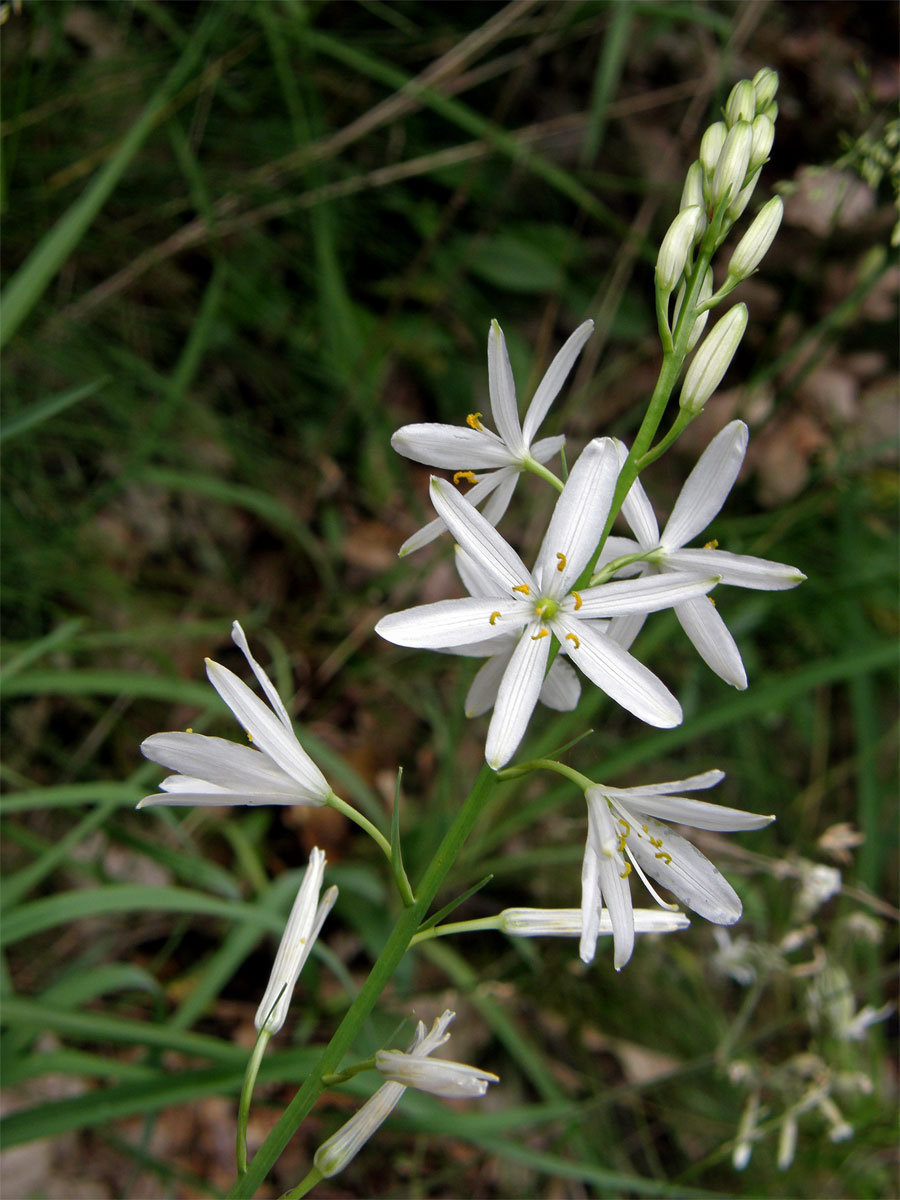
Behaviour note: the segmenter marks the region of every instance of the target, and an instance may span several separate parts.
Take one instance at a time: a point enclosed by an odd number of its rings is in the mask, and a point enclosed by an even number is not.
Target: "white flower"
[[[643,572],[709,572],[720,576],[722,584],[761,590],[780,590],[794,587],[807,577],[791,566],[750,556],[719,551],[714,541],[698,549],[685,548],[719,512],[740,470],[747,448],[748,430],[742,421],[732,421],[711,441],[686,481],[661,536],[651,504],[639,481],[631,487],[621,510],[637,540],[610,536],[600,561],[605,563],[639,551],[652,552],[648,563],[640,563],[631,569]],[[676,616],[701,657],[718,676],[739,689],[747,688],[747,680],[739,650],[714,604],[703,596],[674,605]],[[614,621],[610,631],[625,647],[630,646],[644,622],[641,615]]]
[[[614,933],[614,966],[619,971],[632,954],[635,925],[628,879],[633,865],[655,899],[659,899],[646,877],[654,877],[695,913],[716,924],[731,925],[741,917],[742,903],[733,888],[699,850],[656,818],[660,818],[696,828],[723,831],[752,830],[768,825],[775,817],[747,812],[681,796],[677,792],[705,789],[716,785],[725,775],[717,769],[687,779],[623,789],[598,784],[586,789],[589,828],[582,874],[582,936],[580,954],[583,962],[593,961],[603,903],[607,905]]]
[[[534,441],[534,437],[594,326],[590,319],[578,327],[555,356],[531,400],[524,422],[520,425],[513,377],[502,329],[494,320],[489,331],[488,354],[490,406],[497,434],[483,427],[481,413],[472,413],[466,418],[467,428],[436,423],[413,424],[402,427],[392,436],[391,444],[398,453],[429,466],[455,470],[454,483],[464,478],[476,485],[465,495],[469,504],[478,505],[490,497],[483,514],[495,526],[506,511],[521,471],[531,462],[546,464],[561,448],[566,438],[560,436]],[[447,529],[445,524],[439,517],[406,541],[399,551],[402,556],[429,543]]]
[[[582,914],[580,909],[553,909],[511,908],[499,913],[499,928],[509,936],[530,937],[582,937]],[[633,913],[634,933],[660,933],[678,931],[689,927],[690,921],[684,914],[660,909],[635,909]],[[604,911],[599,915],[598,936],[612,936],[614,932],[612,921],[608,913]]]
[[[447,1009],[434,1023],[428,1034],[421,1020],[408,1052],[379,1051],[376,1056],[377,1069],[392,1080],[378,1089],[356,1114],[316,1151],[313,1162],[323,1178],[330,1178],[344,1169],[392,1112],[408,1085],[446,1097],[483,1096],[489,1082],[498,1082],[498,1076],[462,1064],[428,1060],[428,1056],[447,1041],[450,1035],[445,1031],[456,1015]]]
[[[717,577],[671,575],[663,578],[630,580],[577,591],[573,588],[599,542],[610,506],[618,471],[616,447],[609,439],[595,439],[579,457],[558,500],[532,574],[492,525],[445,481],[432,478],[431,490],[435,508],[484,579],[484,595],[423,605],[386,616],[376,624],[377,633],[398,645],[443,650],[487,641],[499,635],[515,633],[517,642],[499,686],[486,742],[486,760],[496,770],[510,760],[522,738],[543,687],[552,633],[563,651],[600,688],[644,722],[660,727],[671,727],[681,722],[681,707],[665,686],[646,668],[595,627],[596,618],[659,610],[711,590]]]
[[[231,671],[207,658],[206,663],[208,679],[248,733],[252,746],[242,746],[221,738],[186,732],[174,732],[151,735],[141,744],[141,751],[147,758],[181,774],[168,777],[161,783],[162,794],[147,796],[138,803],[137,808],[159,805],[194,805],[205,806],[279,804],[286,805],[323,806],[334,794],[321,772],[297,741],[287,712],[270,679],[251,654],[242,627],[235,620],[231,636],[244,655],[270,703],[274,713]]]
[[[296,982],[338,893],[337,887],[330,887],[319,903],[326,858],[324,851],[313,847],[306,871],[291,911],[276,955],[267,987],[253,1022],[257,1030],[265,1029],[271,1034],[278,1032],[283,1026]]]

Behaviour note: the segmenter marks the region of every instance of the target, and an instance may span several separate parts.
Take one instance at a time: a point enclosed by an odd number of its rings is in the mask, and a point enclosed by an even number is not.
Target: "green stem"
[[[417,896],[412,906],[402,911],[390,936],[360,991],[313,1070],[258,1151],[244,1176],[237,1179],[228,1195],[234,1200],[251,1198],[325,1088],[321,1076],[333,1074],[349,1049],[403,957],[435,896],[484,807],[497,781],[495,773],[484,765],[466,800],[431,861],[420,883]],[[298,1197],[306,1193],[295,1190],[289,1196]]]
[[[323,1177],[320,1171],[314,1167],[301,1182],[297,1187],[286,1192],[278,1200],[301,1200]]]
[[[545,466],[529,456],[523,463],[523,468],[550,483],[558,492],[562,492],[564,485],[562,481],[551,471]]]
[[[415,934],[410,943],[411,947],[436,938],[458,933],[497,930],[501,928],[499,914],[492,916],[444,924],[430,927]]]
[[[246,1135],[250,1106],[256,1079],[266,1049],[272,1033],[265,1027],[259,1031],[258,1037],[246,1069],[241,1094],[238,1115],[236,1143],[236,1156],[239,1175],[243,1175],[247,1171],[248,1165]]]
[[[404,872],[395,870],[394,858],[390,843],[371,821],[333,792],[327,802],[328,806],[339,812],[366,832],[377,844],[391,866],[392,873],[405,906],[410,907],[416,901]]]

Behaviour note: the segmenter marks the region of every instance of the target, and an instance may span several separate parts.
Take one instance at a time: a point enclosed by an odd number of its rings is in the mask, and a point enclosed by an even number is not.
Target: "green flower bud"
[[[781,223],[783,215],[783,202],[779,196],[775,196],[764,205],[736,247],[728,266],[728,275],[739,280],[746,278],[755,270],[773,242]]]
[[[700,412],[721,381],[737,349],[747,325],[748,311],[745,304],[738,304],[720,319],[699,347],[687,371],[679,400],[680,406],[694,415]]]
[[[704,330],[708,320],[710,310],[707,309],[696,318],[692,327],[687,344],[687,352],[691,351],[697,343]],[[711,297],[713,290],[713,274],[712,269],[708,268],[698,294],[698,303],[703,303]],[[677,324],[685,293],[685,284],[682,283],[675,301],[673,317],[673,329]]]
[[[727,196],[733,199],[743,188],[749,162],[753,138],[752,127],[748,122],[738,121],[728,133],[716,166],[711,185],[711,194],[714,205]]]
[[[774,139],[775,127],[773,122],[765,115],[760,115],[752,121],[752,139],[750,155],[748,166],[748,172],[753,173],[767,161]]]
[[[761,168],[756,171],[742,190],[728,206],[726,213],[727,220],[732,224],[740,217],[746,208],[759,180],[761,172]]]
[[[705,200],[703,192],[703,169],[700,162],[697,160],[692,163],[687,172],[679,208],[683,210],[691,206],[695,205],[705,208]]]
[[[728,130],[724,122],[716,122],[708,127],[701,140],[699,155],[699,160],[703,170],[708,179],[712,179],[718,160],[723,148]]]
[[[670,226],[661,244],[656,266],[656,278],[657,288],[666,296],[674,289],[684,273],[694,243],[705,227],[705,216],[701,207],[693,205],[679,212]]]
[[[729,128],[739,121],[752,122],[756,115],[757,107],[757,99],[754,85],[748,80],[742,80],[733,87],[725,106],[725,121]]]
[[[756,96],[756,107],[757,113],[764,111],[769,104],[773,101],[779,87],[779,78],[777,72],[770,68],[764,67],[755,74],[752,81]]]

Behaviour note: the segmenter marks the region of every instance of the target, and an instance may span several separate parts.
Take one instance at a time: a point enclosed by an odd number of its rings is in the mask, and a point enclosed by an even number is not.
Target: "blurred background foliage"
[[[722,390],[645,483],[664,514],[705,442],[737,415],[754,434],[744,474],[711,533],[725,547],[797,564],[810,578],[796,593],[725,593],[719,602],[741,646],[752,686],[734,694],[704,668],[672,619],[651,618],[636,649],[682,698],[685,725],[660,734],[592,694],[579,716],[536,721],[529,747],[546,751],[594,724],[570,761],[622,786],[722,766],[729,774],[716,799],[780,817],[761,834],[699,838],[743,895],[746,918],[729,940],[705,925],[639,949],[620,978],[604,953],[586,970],[571,943],[450,939],[408,955],[360,1051],[383,1044],[406,1014],[458,1010],[452,1056],[498,1071],[503,1081],[482,1108],[455,1110],[415,1095],[349,1170],[316,1193],[337,1196],[883,1196],[896,1190],[896,1017],[887,1009],[895,978],[896,301],[897,9],[885,3],[467,2],[229,0],[220,4],[25,2],[3,4],[3,763],[5,1196],[72,1197],[220,1196],[231,1180],[235,1100],[274,943],[311,845],[324,845],[341,899],[262,1077],[250,1140],[264,1136],[338,1020],[389,930],[394,902],[370,845],[330,811],[131,810],[159,778],[136,749],[148,733],[185,726],[237,736],[201,674],[204,654],[238,667],[228,628],[239,617],[288,698],[303,738],[339,791],[384,825],[402,763],[404,848],[415,879],[469,787],[482,755],[484,723],[460,716],[474,664],[380,644],[371,627],[382,612],[459,592],[443,542],[399,563],[396,547],[428,517],[427,470],[395,456],[388,441],[398,425],[487,409],[487,324],[502,321],[523,403],[562,340],[588,315],[598,328],[544,430],[569,434],[569,461],[590,436],[634,432],[659,366],[651,281],[656,247],[677,206],[685,170],[734,81],[770,64],[781,76],[776,143],[750,212],[778,189],[786,221],[759,274],[740,288],[751,326]],[[440,901],[494,873],[458,916],[518,905],[576,905],[585,825],[582,798],[548,776],[498,790]],[[331,1093],[292,1142],[264,1195],[296,1184],[312,1151],[359,1100]],[[528,557],[539,536],[546,500],[531,480],[502,526]],[[731,1166],[737,1127],[757,1096],[760,1139],[743,1174]],[[775,1163],[783,1116],[798,1112],[798,1150],[787,1171]]]

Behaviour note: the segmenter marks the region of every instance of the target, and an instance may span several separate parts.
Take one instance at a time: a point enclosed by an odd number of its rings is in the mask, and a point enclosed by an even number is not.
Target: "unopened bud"
[[[743,188],[751,153],[753,136],[751,123],[739,120],[728,132],[714,172],[711,188],[712,201],[715,206],[727,196],[732,198],[738,195]]]
[[[756,91],[753,84],[748,80],[741,80],[732,89],[725,106],[725,121],[729,128],[739,121],[752,122],[756,115],[757,107]]]
[[[770,247],[779,229],[783,215],[783,202],[779,196],[775,196],[764,205],[736,247],[728,266],[728,275],[737,279],[744,279],[755,270]]]
[[[748,172],[753,173],[767,161],[774,139],[775,127],[773,122],[765,115],[760,115],[752,121],[752,138],[750,156],[748,166]]]
[[[761,174],[761,167],[752,176],[745,186],[728,206],[726,212],[727,219],[732,225],[742,215],[754,192]]]
[[[678,214],[669,228],[661,244],[656,266],[656,274],[657,288],[665,295],[671,293],[683,275],[691,250],[696,239],[702,232],[705,224],[705,218],[702,208],[696,205],[685,209]]]
[[[755,91],[757,112],[761,112],[773,101],[779,87],[779,78],[777,72],[770,68],[764,66],[754,76],[752,82]]]
[[[679,400],[680,406],[695,415],[700,412],[720,382],[733,358],[747,325],[748,311],[745,304],[738,304],[719,320],[701,344],[687,371]]]
[[[688,169],[685,180],[679,208],[683,210],[691,206],[695,205],[705,208],[705,201],[703,191],[703,169],[699,160],[695,160]]]
[[[767,117],[774,124],[776,121],[778,116],[779,110],[778,104],[774,101],[771,101],[758,115]]]
[[[704,330],[708,320],[710,310],[708,308],[696,318],[692,327],[687,344],[687,352],[691,351],[697,343]],[[713,289],[713,273],[711,268],[708,268],[698,294],[697,303],[701,304],[711,297]],[[673,329],[677,324],[685,294],[685,284],[682,284],[677,296],[674,308],[673,321]]]
[[[709,126],[702,136],[699,152],[699,160],[703,170],[708,179],[712,179],[728,132],[725,123],[720,121]]]

